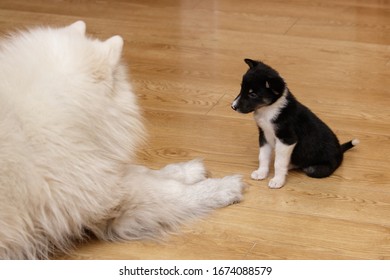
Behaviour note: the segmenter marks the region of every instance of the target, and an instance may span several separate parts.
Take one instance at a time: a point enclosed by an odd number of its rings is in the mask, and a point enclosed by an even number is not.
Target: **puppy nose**
[[[233,103],[232,105],[231,103],[231,108],[236,111],[237,109],[236,105]]]

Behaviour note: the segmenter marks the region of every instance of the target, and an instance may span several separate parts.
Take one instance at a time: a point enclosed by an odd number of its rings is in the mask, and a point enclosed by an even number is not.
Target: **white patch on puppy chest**
[[[276,138],[275,133],[275,126],[273,122],[279,115],[281,110],[287,105],[287,101],[286,97],[288,88],[285,88],[283,94],[276,102],[269,106],[265,106],[260,108],[256,110],[254,114],[254,118],[258,126],[263,130],[265,138],[270,145],[274,148],[275,146],[275,142]]]

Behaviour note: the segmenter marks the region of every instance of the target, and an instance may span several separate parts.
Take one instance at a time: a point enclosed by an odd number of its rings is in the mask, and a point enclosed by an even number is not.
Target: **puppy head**
[[[262,107],[271,105],[282,95],[286,87],[284,80],[280,76],[278,72],[262,62],[249,59],[244,59],[245,62],[249,67],[248,71],[244,74],[241,86],[241,90],[239,94],[232,103],[231,107],[238,112],[243,113],[250,113]]]

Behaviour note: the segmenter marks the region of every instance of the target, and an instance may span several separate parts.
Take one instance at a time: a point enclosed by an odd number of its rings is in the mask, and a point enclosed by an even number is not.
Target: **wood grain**
[[[168,163],[202,157],[213,176],[223,176],[233,173],[242,174],[249,187],[242,203],[225,208],[183,227],[180,232],[160,242],[142,241],[112,244],[93,240],[78,245],[71,255],[56,257],[60,259],[390,259],[390,125],[390,5],[388,1],[343,0],[339,1],[309,0],[292,1],[254,0],[240,1],[236,0],[214,1],[191,0],[71,1],[47,1],[1,0],[0,5],[0,34],[34,25],[65,25],[79,19],[86,21],[89,34],[103,39],[118,33],[125,39],[124,59],[129,66],[132,83],[142,106],[150,136],[148,144],[139,151],[138,162],[157,169]],[[247,57],[264,60],[280,72],[297,98],[309,107],[333,128],[342,143],[356,137],[362,141],[359,146],[345,154],[345,161],[335,174],[325,179],[312,179],[297,171],[290,172],[286,186],[279,190],[267,189],[267,181],[251,181],[249,175],[257,166],[257,131],[251,115],[238,115],[230,109],[230,103],[239,91],[241,78],[247,66],[242,61]]]

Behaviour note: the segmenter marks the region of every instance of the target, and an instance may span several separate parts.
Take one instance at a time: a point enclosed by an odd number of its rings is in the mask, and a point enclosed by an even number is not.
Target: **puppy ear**
[[[244,58],[245,63],[251,68],[252,68],[256,67],[259,63],[260,62],[250,59],[246,58],[245,60]]]
[[[283,94],[283,93],[285,89],[286,85],[283,79],[279,76],[275,77],[267,78],[266,83],[266,87],[269,88],[275,93],[279,95]]]

